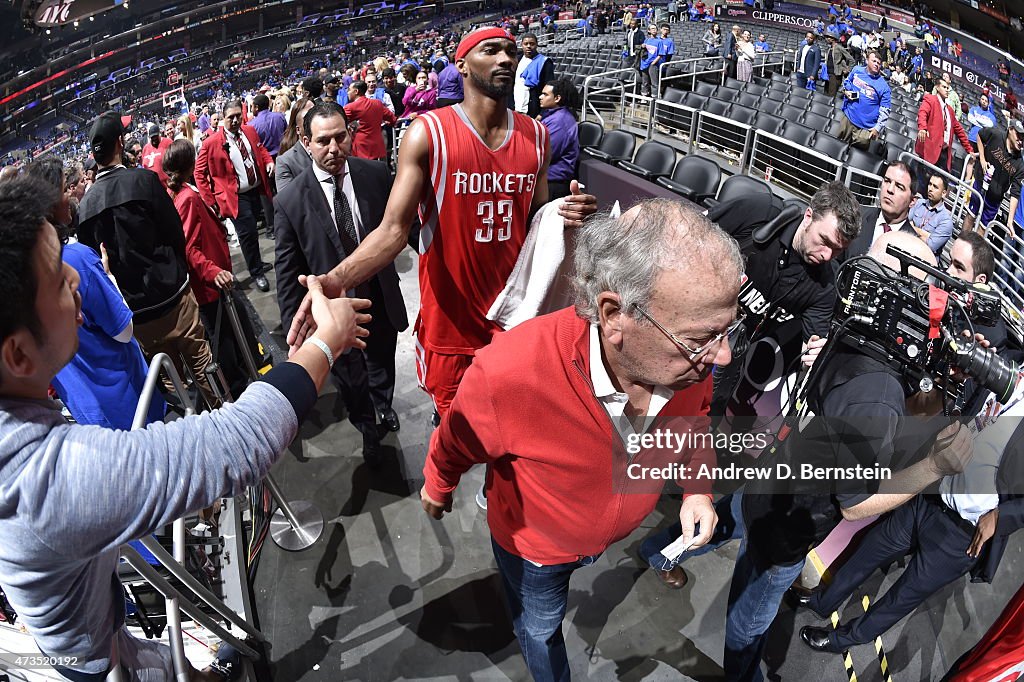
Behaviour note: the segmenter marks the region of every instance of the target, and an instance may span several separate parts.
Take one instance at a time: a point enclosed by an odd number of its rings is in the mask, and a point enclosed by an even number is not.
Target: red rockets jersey
[[[421,114],[429,140],[430,183],[425,189],[418,208],[421,222],[419,275],[421,300],[418,340],[426,348],[438,353],[471,354],[488,343],[500,326],[485,317],[513,269],[527,234],[528,220],[538,177],[544,162],[548,133],[542,123],[509,110],[508,135],[496,151],[489,150],[458,104]]]

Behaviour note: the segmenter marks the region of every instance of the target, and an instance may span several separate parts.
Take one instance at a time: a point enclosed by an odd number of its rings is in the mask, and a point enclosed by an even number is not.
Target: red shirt
[[[487,347],[480,349],[466,373],[450,409],[431,440],[424,470],[427,496],[443,504],[449,502],[462,475],[475,463],[489,464],[487,481],[488,521],[493,538],[508,552],[545,565],[565,563],[601,552],[636,529],[654,507],[663,491],[664,480],[636,481],[635,463],[648,470],[662,469],[670,463],[689,466],[689,479],[681,482],[685,494],[710,494],[711,480],[697,478],[701,465],[715,466],[714,450],[706,448],[639,449],[630,458],[591,382],[590,358],[590,324],[569,308],[527,321],[495,337]],[[664,428],[682,436],[688,431],[706,433],[713,381],[709,379],[674,393],[646,433]]]
[[[198,303],[202,305],[216,301],[220,295],[220,290],[213,284],[217,274],[225,270],[231,273],[232,267],[225,229],[202,200],[197,191],[186,184],[173,199],[181,219],[186,243],[186,255],[191,287]]]
[[[165,188],[167,183],[167,177],[162,168],[162,157],[168,147],[172,144],[171,140],[165,137],[161,137],[158,146],[154,147],[151,142],[148,142],[143,149],[140,161],[143,168],[156,172]]]
[[[421,222],[419,271],[421,306],[417,328],[418,340],[424,347],[438,353],[471,354],[486,344],[501,328],[485,316],[514,268],[526,236],[535,187],[546,155],[549,134],[542,123],[509,110],[509,135],[497,150],[490,150],[462,114],[461,104],[420,114],[429,137],[431,180],[418,207]]]
[[[375,98],[363,96],[344,107],[349,123],[359,121],[359,126],[354,136],[352,148],[352,155],[360,158],[376,160],[385,158],[386,148],[381,127],[384,122],[394,125],[397,120],[394,114],[381,102]]]

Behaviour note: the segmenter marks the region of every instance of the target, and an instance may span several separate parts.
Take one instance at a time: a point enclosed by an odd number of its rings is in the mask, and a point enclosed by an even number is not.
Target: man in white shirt
[[[915,177],[911,168],[903,162],[896,162],[888,166],[883,177],[879,198],[879,206],[862,208],[862,228],[858,237],[852,241],[844,253],[833,260],[837,268],[850,258],[866,254],[871,246],[880,235],[892,231],[904,231],[916,234],[908,221],[909,212],[914,202]]]

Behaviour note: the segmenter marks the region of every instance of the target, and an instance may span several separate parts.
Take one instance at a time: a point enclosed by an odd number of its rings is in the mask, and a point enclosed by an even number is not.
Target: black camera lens
[[[993,392],[1001,403],[1006,403],[1012,394],[1015,387],[1018,370],[1016,363],[1009,362],[1001,358],[992,349],[976,346],[968,352],[958,355],[955,364],[965,373],[972,378],[981,386]]]

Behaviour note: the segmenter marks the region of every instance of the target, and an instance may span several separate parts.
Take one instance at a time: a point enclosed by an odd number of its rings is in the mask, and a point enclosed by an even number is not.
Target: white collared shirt
[[[356,229],[357,243],[361,243],[364,233],[362,221],[355,195],[348,164],[347,159],[341,172],[342,184],[342,189],[350,207]],[[332,218],[337,226],[337,218],[334,207],[335,185],[331,180],[332,175],[318,166],[314,161],[312,168],[321,189],[324,193]]]
[[[624,442],[633,434],[646,432],[660,412],[673,396],[675,392],[663,386],[655,386],[646,414],[635,419],[641,421],[641,428],[637,429],[633,418],[627,417],[624,413],[629,400],[626,393],[617,391],[611,379],[604,362],[601,348],[600,331],[596,324],[590,323],[590,374],[595,394],[608,414],[615,429]]]
[[[224,132],[229,146],[229,155],[235,170],[239,185],[238,190],[239,194],[245,193],[258,186],[260,181],[260,173],[256,165],[258,160],[246,136],[240,130],[239,134],[241,142],[248,152],[255,178],[255,184],[249,185],[248,176],[243,158],[234,134],[225,128]]]
[[[880,211],[875,226],[872,239],[872,244],[883,234],[885,233],[884,226],[886,222],[883,214]],[[906,217],[904,220],[894,223],[889,223],[890,231],[901,231],[906,221]]]

